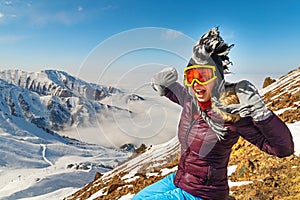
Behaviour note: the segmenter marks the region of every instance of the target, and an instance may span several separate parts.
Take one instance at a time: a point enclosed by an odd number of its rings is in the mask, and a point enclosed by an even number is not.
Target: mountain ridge
[[[1,107],[6,111],[4,112],[16,116],[23,117],[38,126],[57,131],[61,130],[69,126],[87,126],[95,124],[96,114],[100,112],[112,112],[115,110],[123,110],[124,112],[128,112],[128,110],[116,107],[112,105],[107,105],[100,102],[100,100],[109,96],[116,94],[124,94],[124,92],[116,88],[110,87],[106,87],[83,81],[68,74],[66,72],[53,70],[47,70],[39,72],[27,72],[19,70],[2,70],[0,72],[1,88],[5,91],[1,94],[3,105],[7,104],[6,108]]]
[[[39,72],[28,72],[20,70],[0,70],[0,78],[7,81],[7,82],[38,93],[40,95],[53,95],[61,97],[70,97],[70,95],[74,95],[81,96],[87,98],[91,100],[100,100],[105,97],[109,95],[117,92],[122,93],[122,91],[113,87],[106,87],[92,83],[87,82],[77,78],[71,75],[66,72],[57,70],[43,70]],[[69,92],[72,91],[72,93]]]

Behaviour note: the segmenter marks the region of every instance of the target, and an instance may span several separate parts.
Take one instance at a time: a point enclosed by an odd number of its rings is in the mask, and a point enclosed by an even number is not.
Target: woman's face
[[[203,85],[200,84],[195,81],[192,87],[192,89],[196,97],[199,102],[205,102],[209,101],[211,97],[211,93],[216,81],[216,80],[213,81],[207,84]]]

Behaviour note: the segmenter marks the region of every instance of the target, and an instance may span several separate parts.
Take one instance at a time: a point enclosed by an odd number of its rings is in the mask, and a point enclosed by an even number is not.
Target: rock
[[[125,144],[120,147],[120,150],[124,152],[133,152],[136,148],[134,144],[132,144],[128,143],[130,144]]]
[[[276,82],[276,80],[269,77],[265,78],[263,85],[263,89],[264,88],[270,85],[275,82]]]
[[[70,169],[74,167],[74,164],[68,164],[67,167],[67,169]]]
[[[96,172],[95,176],[94,177],[94,181],[98,179],[103,176],[103,174],[99,172]]]
[[[128,96],[128,98],[127,102],[136,101],[144,101],[145,99],[144,98],[140,96],[135,94],[132,94]]]

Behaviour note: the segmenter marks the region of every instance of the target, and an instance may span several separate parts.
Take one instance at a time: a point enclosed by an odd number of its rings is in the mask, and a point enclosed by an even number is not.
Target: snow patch
[[[283,113],[288,110],[295,110],[298,108],[294,108],[288,107],[289,108],[284,108],[273,112],[277,115],[279,115]]]
[[[125,195],[118,199],[119,200],[131,200],[134,196],[134,194],[129,193]]]
[[[136,176],[125,180],[126,183],[129,183],[134,181],[138,179],[139,177],[140,176]]]
[[[254,182],[250,181],[247,181],[233,182],[229,180],[228,179],[228,184],[230,188],[236,186],[240,186],[250,184]]]
[[[160,174],[156,172],[153,173],[147,173],[146,176],[149,177],[154,176],[158,176]]]
[[[228,166],[227,171],[228,169],[227,175],[230,176],[235,172],[238,165],[234,165],[232,166]]]
[[[122,177],[121,180],[124,180],[132,178],[134,175],[135,177],[135,173],[130,172],[130,173],[127,174]]]
[[[164,176],[169,174],[172,173],[176,172],[178,168],[178,166],[176,166],[172,168],[167,168],[161,169],[161,175]]]
[[[291,132],[293,137],[294,145],[295,153],[293,153],[297,156],[300,156],[300,122],[296,122],[291,124],[287,123],[287,125]]]
[[[98,197],[105,195],[104,191],[106,188],[107,187],[103,188],[90,196],[87,200],[92,200]]]

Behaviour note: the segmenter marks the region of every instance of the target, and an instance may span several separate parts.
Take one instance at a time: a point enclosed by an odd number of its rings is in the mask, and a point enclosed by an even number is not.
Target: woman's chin
[[[202,103],[209,101],[210,100],[210,96],[206,95],[202,95],[200,96],[196,95],[196,97],[199,102],[204,102]]]

